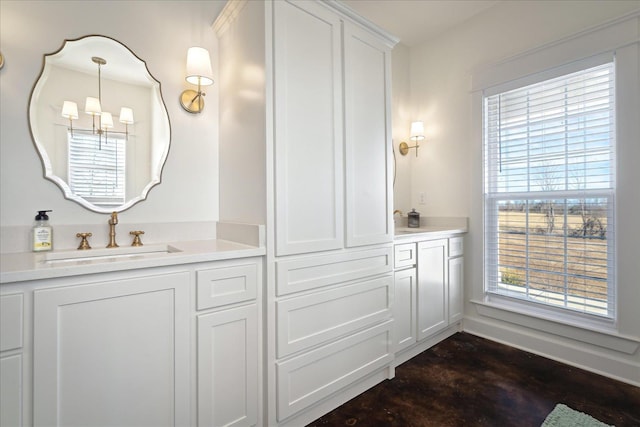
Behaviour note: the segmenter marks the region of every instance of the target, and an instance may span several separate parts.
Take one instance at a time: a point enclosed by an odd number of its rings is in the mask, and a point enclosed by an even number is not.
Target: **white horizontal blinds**
[[[613,273],[614,226],[613,221],[615,177],[614,66],[612,62],[531,85],[485,97],[485,252],[487,291],[494,293],[559,306],[591,314],[614,317],[615,288]]]
[[[68,154],[68,172],[70,188],[73,193],[97,205],[105,205],[122,204],[125,200],[125,140],[117,135],[102,135],[86,134],[79,131],[74,131],[73,135],[68,134],[69,147]]]

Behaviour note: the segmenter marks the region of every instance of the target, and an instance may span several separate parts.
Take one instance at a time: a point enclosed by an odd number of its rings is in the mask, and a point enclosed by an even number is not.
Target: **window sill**
[[[555,318],[531,310],[527,312],[521,308],[506,302],[470,300],[474,304],[479,315],[541,331],[627,354],[634,354],[640,346],[640,338],[620,335],[613,328],[609,329],[592,325],[581,325],[572,323],[568,320]]]

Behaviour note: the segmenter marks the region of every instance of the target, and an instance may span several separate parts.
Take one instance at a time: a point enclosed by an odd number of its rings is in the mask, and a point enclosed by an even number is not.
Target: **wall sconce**
[[[204,100],[203,98],[206,94],[202,92],[201,87],[211,85],[214,83],[212,76],[212,71],[209,53],[206,49],[199,47],[192,47],[188,49],[187,58],[187,72],[186,81],[197,86],[197,91],[189,89],[182,92],[180,98],[180,104],[185,110],[191,113],[201,113],[204,107]]]
[[[99,135],[99,143],[101,148],[102,136],[104,132],[106,140],[108,130],[114,128],[113,119],[111,113],[102,110],[101,67],[108,63],[105,59],[98,57],[92,57],[91,59],[98,67],[98,98],[92,97],[86,97],[85,104],[85,113],[92,115],[92,126],[91,133]],[[73,121],[78,119],[78,112],[77,103],[72,101],[64,101],[62,109],[61,116],[69,120],[69,131],[73,137]],[[124,124],[126,129],[125,133],[128,140],[128,125],[133,123],[133,109],[126,107],[122,107],[121,110],[120,122]],[[127,110],[131,113],[126,117],[128,121],[123,121],[122,114],[122,110]],[[77,129],[78,131],[89,132],[89,130],[81,129]],[[98,117],[98,125],[96,129],[96,117]],[[124,133],[122,132],[111,131],[115,133]]]
[[[405,142],[401,142],[399,146],[399,151],[403,156],[408,154],[410,148],[416,148],[416,158],[418,155],[418,150],[419,146],[417,142],[425,139],[424,132],[424,125],[422,121],[411,122],[410,140],[415,142],[415,146],[410,146]]]

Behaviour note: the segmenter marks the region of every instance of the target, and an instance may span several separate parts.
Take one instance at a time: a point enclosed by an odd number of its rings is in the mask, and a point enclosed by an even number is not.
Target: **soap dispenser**
[[[49,223],[49,218],[46,212],[51,212],[51,210],[38,211],[38,214],[35,218],[35,222],[32,231],[32,248],[34,252],[49,251],[53,249],[53,230]]]

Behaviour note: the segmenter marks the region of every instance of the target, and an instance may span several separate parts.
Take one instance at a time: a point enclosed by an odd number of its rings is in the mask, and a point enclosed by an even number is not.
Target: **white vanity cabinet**
[[[189,271],[156,273],[129,278],[115,277],[104,280],[99,279],[83,284],[34,290],[33,411],[35,425],[72,425],[93,426],[116,425],[137,425],[172,426],[189,424],[190,351],[189,316],[190,310]]]
[[[417,274],[416,270],[417,256],[417,247],[416,243],[408,243],[404,244],[396,244],[394,247],[394,323],[394,352],[397,353],[404,349],[409,347],[417,342]]]
[[[262,353],[259,348],[261,341],[259,335],[259,310],[257,297],[262,293],[260,288],[262,273],[261,262],[251,259],[244,261],[222,262],[196,270],[197,318],[197,425],[202,427],[211,426],[253,426],[258,424],[259,412],[260,380],[259,357]]]
[[[261,426],[261,337],[262,257],[251,256],[203,262],[201,255],[195,255],[195,261],[151,268],[129,268],[125,270],[6,283],[0,284],[2,311],[0,348],[1,426],[205,426]],[[105,263],[106,267],[114,271],[112,263]]]
[[[396,243],[394,249],[395,258],[394,263],[395,270],[394,275],[395,286],[394,301],[394,349],[396,356],[395,365],[400,364],[454,333],[459,329],[458,323],[463,318],[463,237],[459,236],[432,238],[415,236],[409,243]]]
[[[464,240],[462,236],[449,238],[448,271],[449,296],[448,301],[448,322],[451,324],[459,321],[463,318],[464,302],[463,298],[464,296]]]
[[[24,293],[19,292],[0,295],[0,419],[0,426],[22,426],[23,390],[24,376],[23,378],[24,348]]]
[[[417,339],[422,340],[436,333],[448,325],[448,264],[447,260],[448,248],[447,238],[418,242],[417,255],[417,317],[418,321],[417,334]]]

